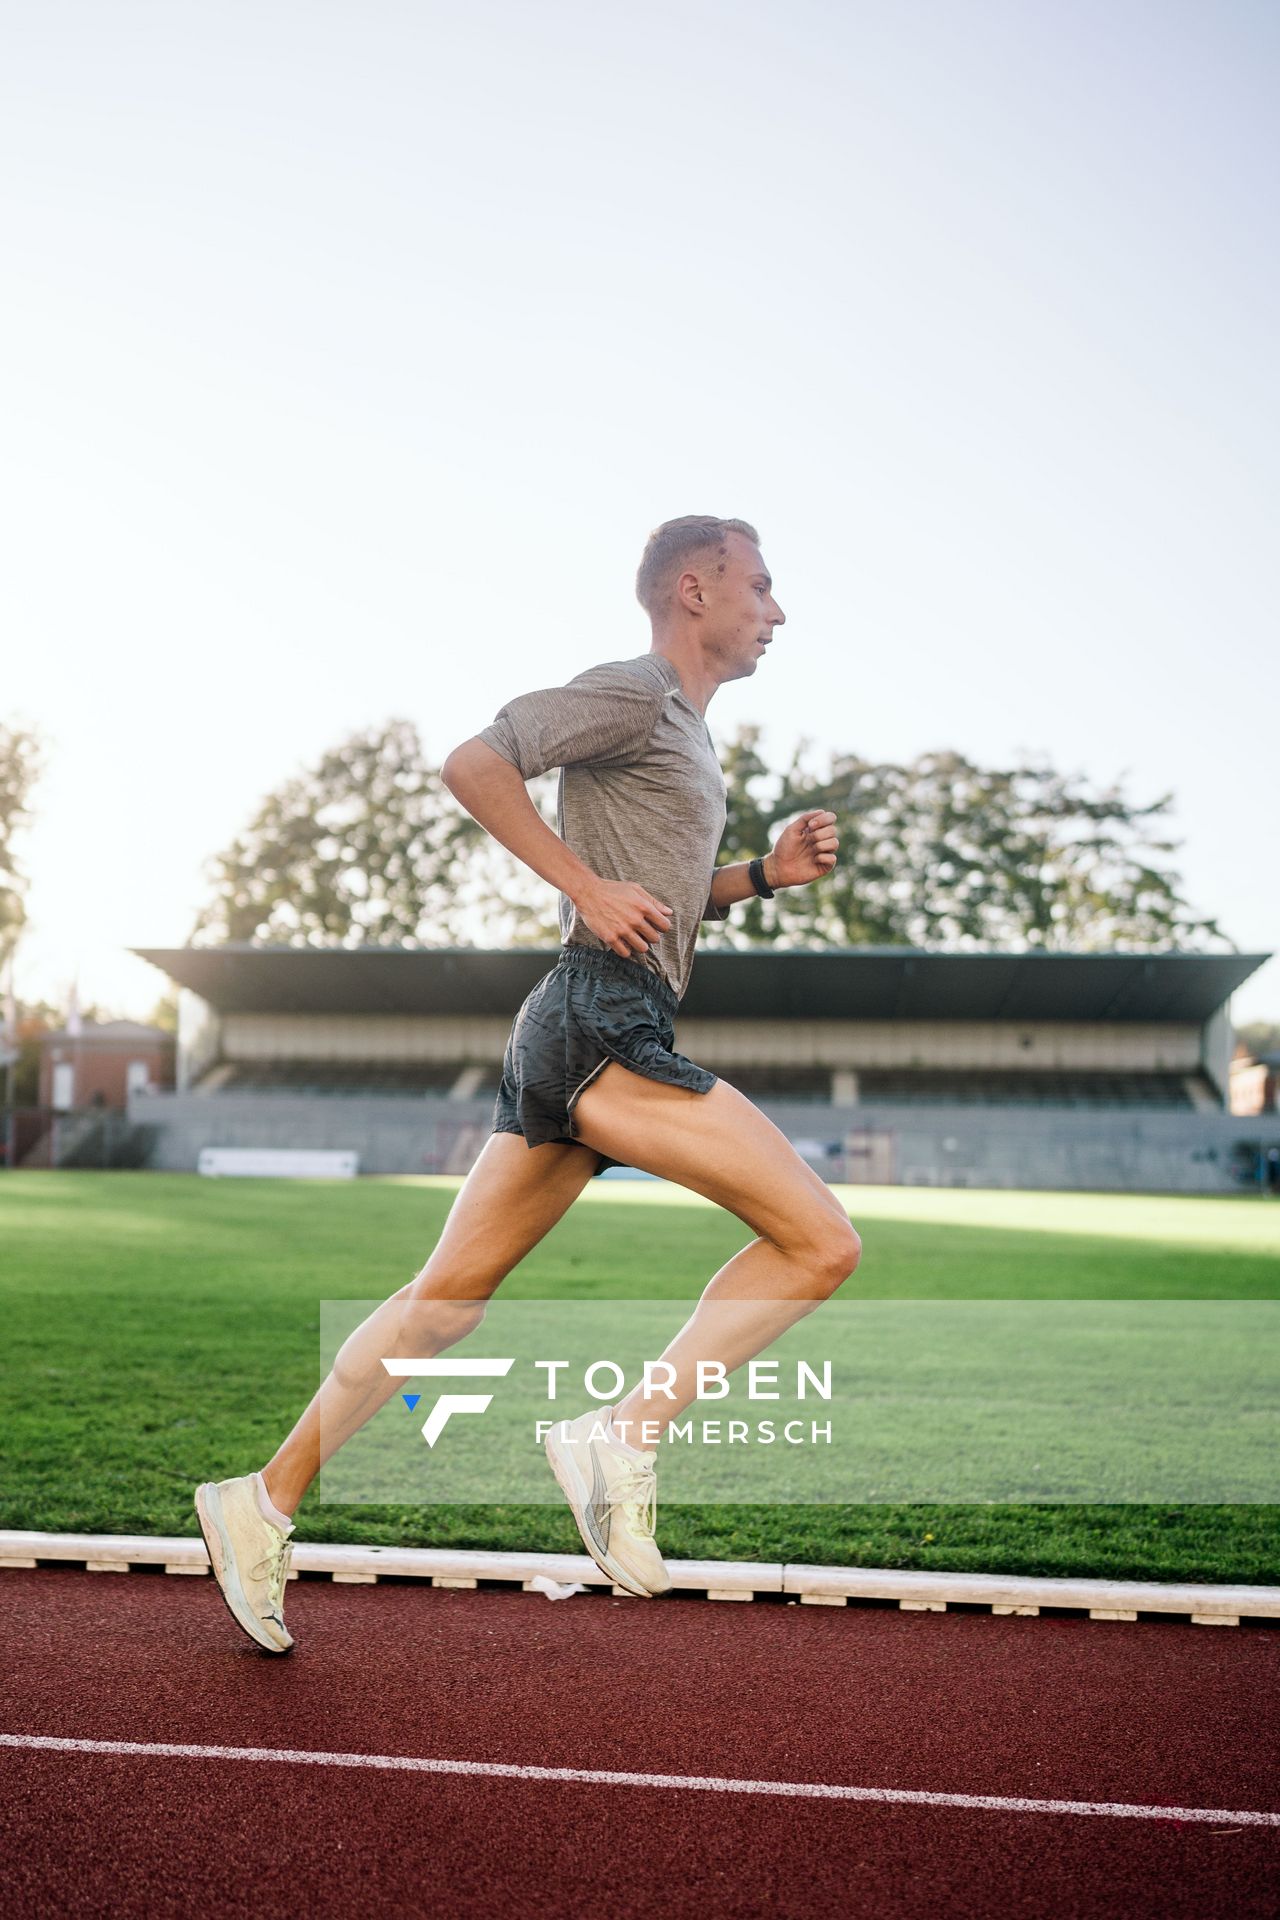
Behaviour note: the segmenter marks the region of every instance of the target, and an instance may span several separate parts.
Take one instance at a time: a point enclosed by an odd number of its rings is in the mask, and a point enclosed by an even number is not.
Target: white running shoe
[[[584,1544],[597,1565],[620,1587],[639,1597],[650,1597],[670,1591],[671,1582],[654,1538],[656,1515],[656,1452],[641,1452],[638,1458],[605,1439],[611,1409],[593,1409],[571,1421],[557,1421],[545,1441],[548,1460],[571,1507]]]
[[[271,1653],[285,1653],[294,1643],[284,1624],[283,1599],[291,1552],[290,1536],[263,1517],[258,1503],[254,1474],[215,1483],[204,1483],[195,1492],[195,1505],[215,1577],[233,1618],[256,1643]]]

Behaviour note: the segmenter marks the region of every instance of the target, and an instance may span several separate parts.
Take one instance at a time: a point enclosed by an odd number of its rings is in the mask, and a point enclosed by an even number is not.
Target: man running
[[[754,529],[742,520],[692,516],[666,522],[648,538],[635,591],[653,626],[649,653],[589,668],[566,684],[517,697],[445,760],[443,781],[477,822],[560,893],[561,956],[519,1009],[508,1040],[492,1133],[453,1203],[439,1242],[421,1272],[354,1331],[295,1428],[261,1472],[199,1487],[194,1498],[215,1575],[234,1618],[268,1652],[289,1650],[283,1607],[294,1512],[324,1461],[401,1387],[382,1365],[383,1356],[433,1356],[472,1332],[501,1281],[560,1219],[591,1177],[611,1165],[633,1166],[701,1193],[741,1218],[758,1235],[711,1279],[691,1317],[664,1352],[661,1383],[556,1425],[546,1449],[589,1554],[620,1589],[648,1598],[670,1587],[654,1535],[657,1447],[665,1427],[695,1400],[699,1359],[737,1368],[831,1295],[857,1266],[861,1243],[841,1205],[781,1132],[741,1092],[673,1050],[673,1017],[689,981],[700,922],[726,918],[734,902],[820,879],[837,861],[835,814],[816,810],[789,824],[764,860],[714,866],[726,818],[725,784],[703,716],[718,686],[753,674],[783,619]],[[525,781],[559,767],[558,833],[545,824],[526,792]]]

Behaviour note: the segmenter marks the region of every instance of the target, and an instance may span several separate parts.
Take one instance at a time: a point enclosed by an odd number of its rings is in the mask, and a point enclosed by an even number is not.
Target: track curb
[[[841,1606],[859,1602],[897,1603],[899,1609],[943,1612],[951,1605],[985,1608],[993,1614],[1037,1616],[1043,1609],[1076,1611],[1096,1620],[1138,1620],[1145,1616],[1179,1617],[1199,1625],[1239,1625],[1242,1620],[1280,1620],[1280,1586],[1216,1585],[914,1571],[797,1564],[667,1560],[674,1589],[726,1601],[747,1601],[759,1594],[784,1595],[804,1603]],[[490,1581],[527,1587],[537,1578],[606,1589],[611,1583],[587,1556],[297,1543],[293,1553],[293,1573],[329,1574],[338,1583],[373,1584],[381,1577],[422,1579],[438,1587],[468,1589]],[[127,1573],[132,1567],[159,1566],[172,1576],[208,1573],[208,1555],[201,1538],[0,1531],[0,1571],[58,1562],[92,1571]]]

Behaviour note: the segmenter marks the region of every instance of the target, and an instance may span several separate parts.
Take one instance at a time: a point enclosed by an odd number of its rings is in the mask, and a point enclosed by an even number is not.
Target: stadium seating
[[[831,1100],[832,1077],[830,1069],[814,1066],[744,1066],[724,1068],[723,1078],[753,1101],[785,1099],[789,1101],[811,1102],[829,1105]]]
[[[944,1071],[896,1069],[863,1071],[858,1076],[861,1105],[894,1104],[1014,1106],[1188,1110],[1196,1106],[1184,1074],[1080,1072],[1043,1073],[1020,1071]]]

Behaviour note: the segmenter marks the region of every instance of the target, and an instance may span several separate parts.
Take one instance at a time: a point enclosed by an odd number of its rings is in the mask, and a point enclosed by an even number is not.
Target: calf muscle
[[[291,1514],[325,1461],[384,1404],[402,1385],[381,1364],[383,1357],[433,1357],[466,1336],[482,1320],[486,1302],[507,1274],[558,1221],[597,1169],[596,1154],[572,1143],[552,1143],[531,1150],[521,1136],[493,1134],[454,1200],[439,1242],[417,1276],[380,1305],[344,1342],[327,1377],[264,1473],[270,1497],[281,1510]]]

